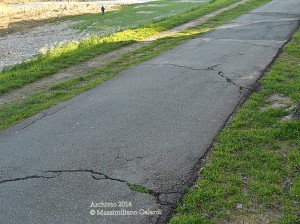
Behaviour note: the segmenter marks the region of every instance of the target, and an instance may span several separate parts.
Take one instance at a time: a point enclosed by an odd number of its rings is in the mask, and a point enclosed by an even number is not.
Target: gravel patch
[[[41,49],[48,49],[52,46],[55,46],[60,43],[65,42],[69,42],[75,40],[84,39],[87,34],[74,29],[68,28],[73,25],[79,22],[63,22],[56,24],[48,24],[28,30],[5,35],[5,36],[0,38],[0,71],[5,67],[11,66],[20,63],[29,59],[38,54]]]

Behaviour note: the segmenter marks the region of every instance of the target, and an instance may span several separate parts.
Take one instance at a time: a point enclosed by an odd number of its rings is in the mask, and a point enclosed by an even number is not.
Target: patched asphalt
[[[299,25],[300,13],[300,0],[274,0],[269,3],[221,26],[216,29],[177,47],[146,62],[122,72],[115,77],[91,90],[77,96],[0,133],[0,222],[8,224],[29,223],[73,223],[113,223],[164,223],[172,212],[171,208],[191,184],[195,177],[201,158],[233,112],[253,89],[254,85],[282,47]],[[137,186],[149,189],[148,194],[136,191]],[[92,203],[97,203],[98,207],[91,207]]]

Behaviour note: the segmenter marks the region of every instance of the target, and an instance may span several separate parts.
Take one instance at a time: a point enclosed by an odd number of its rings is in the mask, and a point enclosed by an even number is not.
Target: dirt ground
[[[117,0],[113,1],[107,0],[109,1],[96,1],[76,2],[62,1],[58,2],[54,1],[48,2],[29,2],[25,3],[11,4],[0,2],[0,36],[10,33],[42,25],[46,22],[52,21],[68,16],[80,15],[85,14],[95,13],[99,13],[102,11],[100,10],[102,3],[107,10],[112,8],[135,3],[139,3],[146,2],[154,0]]]

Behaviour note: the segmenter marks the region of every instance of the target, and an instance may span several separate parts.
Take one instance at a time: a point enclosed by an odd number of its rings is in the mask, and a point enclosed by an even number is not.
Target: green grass
[[[77,42],[70,43],[65,46],[61,46],[40,54],[36,59],[23,63],[3,72],[0,73],[0,95],[20,87],[44,77],[52,75],[63,69],[87,60],[98,55],[107,53],[134,42],[140,41],[150,36],[169,29],[201,16],[205,14],[226,6],[240,0],[218,0],[210,4],[202,4],[198,7],[183,14],[171,17],[160,22],[150,24],[134,29],[129,29],[103,37],[97,36],[93,36],[87,39]]]
[[[50,87],[50,91],[46,91],[37,93],[27,99],[21,100],[11,104],[0,107],[0,130],[7,128],[18,122],[31,116],[58,103],[66,100],[82,92],[90,89],[113,77],[123,70],[148,60],[178,45],[198,36],[202,33],[207,31],[244,13],[258,6],[267,2],[268,0],[251,0],[246,4],[241,5],[234,9],[225,12],[208,21],[204,24],[195,28],[183,31],[173,36],[157,40],[146,46],[125,54],[119,58],[95,70],[89,74],[82,75],[82,76]],[[225,2],[221,0],[220,2]]]
[[[161,1],[149,2],[125,7],[119,10],[106,12],[104,17],[98,14],[93,14],[81,16],[76,18],[80,23],[72,27],[74,28],[91,32],[108,33],[112,33],[117,31],[121,31],[127,29],[132,29],[151,24],[191,11],[195,10],[204,4],[201,2],[182,2],[171,0],[159,0]]]
[[[145,187],[143,186],[131,184],[127,183],[128,186],[131,190],[142,193],[150,193],[151,191]]]
[[[194,188],[189,190],[185,196],[183,204],[178,206],[177,213],[171,220],[170,224],[215,223],[224,223],[228,221],[232,223],[281,223],[292,224],[300,223],[300,128],[300,120],[281,121],[284,117],[292,113],[293,109],[265,107],[271,104],[270,97],[274,94],[281,94],[290,99],[293,105],[300,100],[300,30],[298,30],[290,43],[285,46],[282,53],[273,66],[260,81],[262,90],[252,95],[242,108],[238,110],[231,123],[218,136],[207,158],[208,162],[201,171]]]

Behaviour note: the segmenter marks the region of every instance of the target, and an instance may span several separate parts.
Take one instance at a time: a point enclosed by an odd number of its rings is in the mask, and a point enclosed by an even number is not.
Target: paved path
[[[209,147],[212,141],[236,107],[273,59],[281,47],[299,25],[300,13],[300,0],[274,0],[268,4],[244,15],[207,34],[179,46],[147,62],[122,72],[116,77],[95,88],[59,105],[37,115],[14,127],[0,133],[0,222],[9,224],[28,223],[34,224],[43,223],[106,223],[131,223],[146,224],[163,222],[170,213],[170,207],[181,195],[194,178],[199,159]],[[148,194],[135,191],[129,188],[128,184],[144,186],[152,191]],[[100,211],[127,211],[133,215],[101,215]],[[129,203],[117,204],[121,201],[131,202],[132,208]],[[92,203],[97,204],[98,208],[91,208]],[[100,207],[105,205],[114,206],[115,202],[117,207]],[[98,210],[99,214],[93,215],[93,210]]]
[[[136,42],[120,48],[115,50],[108,53],[99,55],[89,60],[77,64],[61,70],[57,73],[53,75],[42,78],[32,83],[30,83],[20,88],[15,89],[5,94],[1,94],[0,101],[0,105],[8,104],[13,102],[27,98],[38,92],[43,91],[50,91],[50,86],[61,83],[63,81],[73,79],[82,76],[82,74],[92,73],[93,70],[106,64],[130,51],[132,51],[151,44],[155,40],[166,37],[192,27],[203,24],[205,22],[209,19],[227,10],[229,10],[242,4],[249,0],[242,0],[228,6],[212,12],[203,16],[199,18],[183,24],[166,31],[160,32],[142,41]],[[13,39],[9,41],[15,42]],[[0,44],[1,47],[1,41]]]

